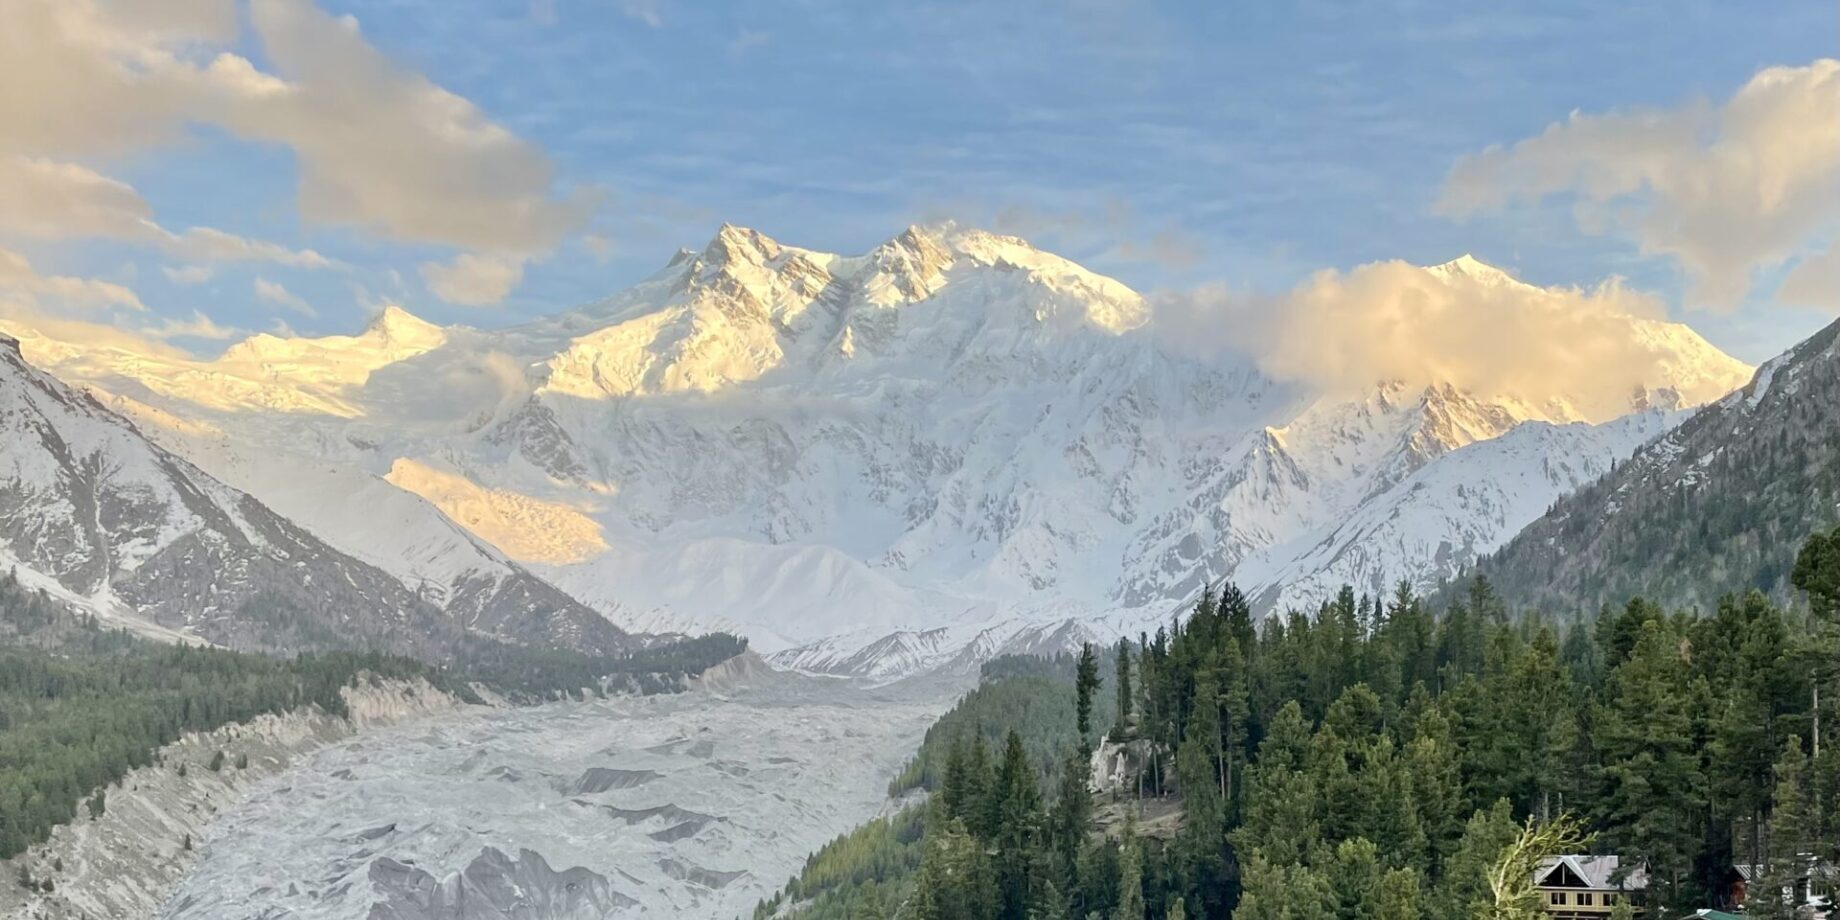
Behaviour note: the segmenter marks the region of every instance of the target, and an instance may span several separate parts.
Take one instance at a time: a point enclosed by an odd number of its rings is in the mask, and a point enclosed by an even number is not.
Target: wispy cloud
[[[1772,67],[1759,72],[1723,104],[1693,101],[1676,108],[1593,114],[1579,113],[1509,147],[1494,147],[1459,161],[1451,171],[1437,206],[1440,212],[1460,218],[1562,194],[1572,197],[1577,226],[1586,233],[1628,235],[1646,252],[1675,258],[1693,283],[1688,304],[1722,310],[1734,309],[1752,289],[1755,273],[1809,253],[1818,238],[1840,220],[1840,64],[1840,60],[1823,59],[1802,67]]]
[[[320,315],[312,305],[289,290],[282,284],[263,278],[256,278],[253,282],[253,289],[257,298],[264,302],[309,318],[315,318]]]
[[[500,303],[523,277],[524,263],[521,258],[463,253],[451,263],[428,262],[419,267],[430,291],[446,302],[467,306],[488,306]]]
[[[215,271],[212,267],[203,265],[189,265],[185,266],[162,266],[161,270],[167,279],[175,284],[188,285],[194,285],[203,283],[214,277]]]
[[[136,294],[128,288],[112,282],[78,277],[40,274],[24,255],[0,248],[0,297],[38,307],[46,305],[72,309],[101,310],[116,308],[139,312],[146,309]]]
[[[141,331],[150,337],[161,340],[181,338],[193,338],[211,341],[225,341],[245,336],[247,331],[231,326],[221,325],[201,312],[194,310],[189,318],[168,318],[157,324],[145,327]]]

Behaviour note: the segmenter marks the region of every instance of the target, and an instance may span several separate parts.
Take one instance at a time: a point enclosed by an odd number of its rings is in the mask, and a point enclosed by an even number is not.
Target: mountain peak
[[[1477,259],[1471,253],[1464,253],[1457,258],[1441,264],[1427,267],[1428,271],[1448,279],[1464,278],[1488,285],[1518,283],[1516,279],[1506,271]]]
[[[725,222],[719,228],[702,252],[702,260],[710,266],[723,266],[740,262],[761,263],[777,256],[783,248],[774,240],[759,231]]]
[[[446,337],[441,327],[420,318],[397,305],[387,305],[366,327],[365,337],[379,340],[387,345],[410,346],[437,344]]]

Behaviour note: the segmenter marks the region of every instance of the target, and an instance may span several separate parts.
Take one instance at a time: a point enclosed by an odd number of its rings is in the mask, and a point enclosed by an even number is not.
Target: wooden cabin
[[[1646,870],[1640,866],[1624,869],[1615,855],[1564,855],[1544,859],[1534,873],[1534,881],[1547,914],[1557,920],[1596,920],[1608,917],[1618,904],[1627,901],[1640,912],[1647,886]]]

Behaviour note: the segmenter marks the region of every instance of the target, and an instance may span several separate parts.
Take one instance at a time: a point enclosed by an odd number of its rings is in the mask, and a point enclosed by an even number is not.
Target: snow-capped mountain
[[[613,651],[629,644],[620,630],[569,600],[519,617],[454,623],[386,572],[329,547],[298,524],[144,438],[140,430],[89,394],[71,388],[24,361],[18,340],[0,336],[0,515],[0,563],[28,583],[119,624],[144,631],[196,636],[231,646],[287,651],[356,645],[394,649],[440,660],[454,648],[464,628],[499,637]],[[525,574],[529,595],[561,599],[555,589]],[[314,486],[307,470],[293,487]],[[318,501],[339,501],[337,493],[326,493]]]
[[[431,592],[515,565],[635,630],[736,629],[784,664],[888,674],[1060,635],[1133,633],[1212,581],[1232,576],[1269,605],[1308,601],[1319,583],[1427,582],[1500,543],[1557,498],[1673,418],[1653,411],[1620,421],[1587,418],[1562,380],[1541,394],[1469,392],[1454,386],[1379,382],[1359,393],[1332,393],[1264,373],[1255,354],[1196,355],[1170,346],[1151,303],[1128,287],[1014,238],[960,228],[910,229],[860,257],[787,247],[755,231],[725,225],[701,251],[683,250],[654,276],[606,300],[507,330],[437,327],[391,308],[360,335],[311,339],[256,336],[209,362],[80,348],[28,337],[27,353],[59,375],[107,393],[175,451],[292,515],[332,544]],[[1705,402],[1740,382],[1748,370],[1681,326],[1629,317],[1627,334],[1667,358],[1629,401],[1632,412],[1657,401]],[[1452,285],[1521,285],[1499,271],[1468,258],[1421,272]],[[388,507],[386,527],[363,509]]]

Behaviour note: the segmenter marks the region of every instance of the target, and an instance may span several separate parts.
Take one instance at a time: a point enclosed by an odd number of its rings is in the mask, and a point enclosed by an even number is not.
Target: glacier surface
[[[867,690],[852,681],[772,676],[743,689],[550,705],[439,717],[365,735],[325,750],[258,790],[212,827],[193,870],[155,915],[166,920],[260,917],[461,920],[490,917],[742,917],[801,867],[807,854],[887,807],[886,785],[952,696],[940,681]]]

